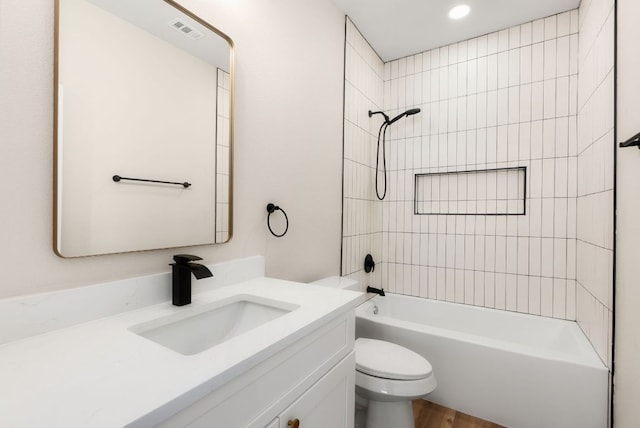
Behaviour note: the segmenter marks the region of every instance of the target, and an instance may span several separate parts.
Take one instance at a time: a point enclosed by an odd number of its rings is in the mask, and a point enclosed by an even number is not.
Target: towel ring
[[[273,203],[269,203],[266,208],[268,213],[267,221],[267,225],[269,230],[273,236],[278,237],[282,237],[287,233],[289,225],[288,217],[285,211],[278,206],[274,205]],[[270,216],[277,210],[281,211],[285,217],[286,223],[285,231],[280,234],[276,234],[272,229],[270,223]]]

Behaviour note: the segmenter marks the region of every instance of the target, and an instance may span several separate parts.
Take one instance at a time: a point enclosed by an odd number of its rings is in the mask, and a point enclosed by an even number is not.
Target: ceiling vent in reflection
[[[199,32],[185,22],[179,18],[176,18],[168,23],[168,25],[192,39],[195,40],[203,37],[203,34]]]

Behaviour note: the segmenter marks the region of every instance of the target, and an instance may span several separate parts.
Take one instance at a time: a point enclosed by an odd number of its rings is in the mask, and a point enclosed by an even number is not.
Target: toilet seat
[[[358,338],[355,342],[356,371],[361,373],[378,378],[393,380],[410,381],[424,379],[432,376],[433,372],[432,367],[428,361],[420,355],[415,352],[396,344],[384,341],[365,338]]]

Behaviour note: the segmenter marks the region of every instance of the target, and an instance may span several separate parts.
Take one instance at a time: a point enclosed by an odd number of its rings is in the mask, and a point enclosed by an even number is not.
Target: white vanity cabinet
[[[275,419],[264,428],[279,428],[280,419],[278,418]]]
[[[352,352],[301,396],[279,416],[279,424],[274,425],[279,428],[349,428],[353,427],[354,422],[355,354]]]
[[[156,427],[278,428],[297,418],[301,427],[353,428],[355,307],[366,297],[363,293],[304,284],[261,276],[264,267],[260,258],[207,266],[215,273],[215,281],[194,294],[191,306],[174,307],[165,295],[171,282],[171,274],[155,275],[67,291],[0,301],[0,314],[11,320],[0,328],[0,377],[4,390],[11,392],[0,399],[0,427],[28,427],[51,426],[70,428]],[[179,323],[239,301],[258,302],[277,308],[289,308],[276,318],[256,322],[257,326],[225,337],[222,341],[194,354],[183,353],[164,343],[139,334],[141,326],[179,326],[181,335],[192,342],[201,340],[191,323]],[[204,318],[208,324],[199,330],[216,335],[229,330],[226,325],[242,326],[234,317]],[[80,300],[90,307],[79,315],[69,309]],[[256,321],[262,313],[243,312],[243,320]],[[47,365],[42,365],[42,355],[47,355]],[[213,278],[198,281],[200,286]]]
[[[161,427],[282,428],[294,428],[296,418],[300,428],[353,428],[354,422],[355,380],[355,357],[353,352],[355,329],[355,319],[354,310],[349,310],[323,325],[303,335],[294,343],[254,367],[163,422]]]

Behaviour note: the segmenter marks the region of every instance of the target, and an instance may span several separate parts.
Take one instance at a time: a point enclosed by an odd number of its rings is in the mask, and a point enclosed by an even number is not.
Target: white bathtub
[[[608,371],[599,358],[575,322],[566,321],[392,294],[385,297],[375,297],[357,308],[356,336],[374,338],[390,341],[414,350],[429,360],[439,383],[437,389],[428,396],[428,400],[511,428],[606,428],[608,420]]]

